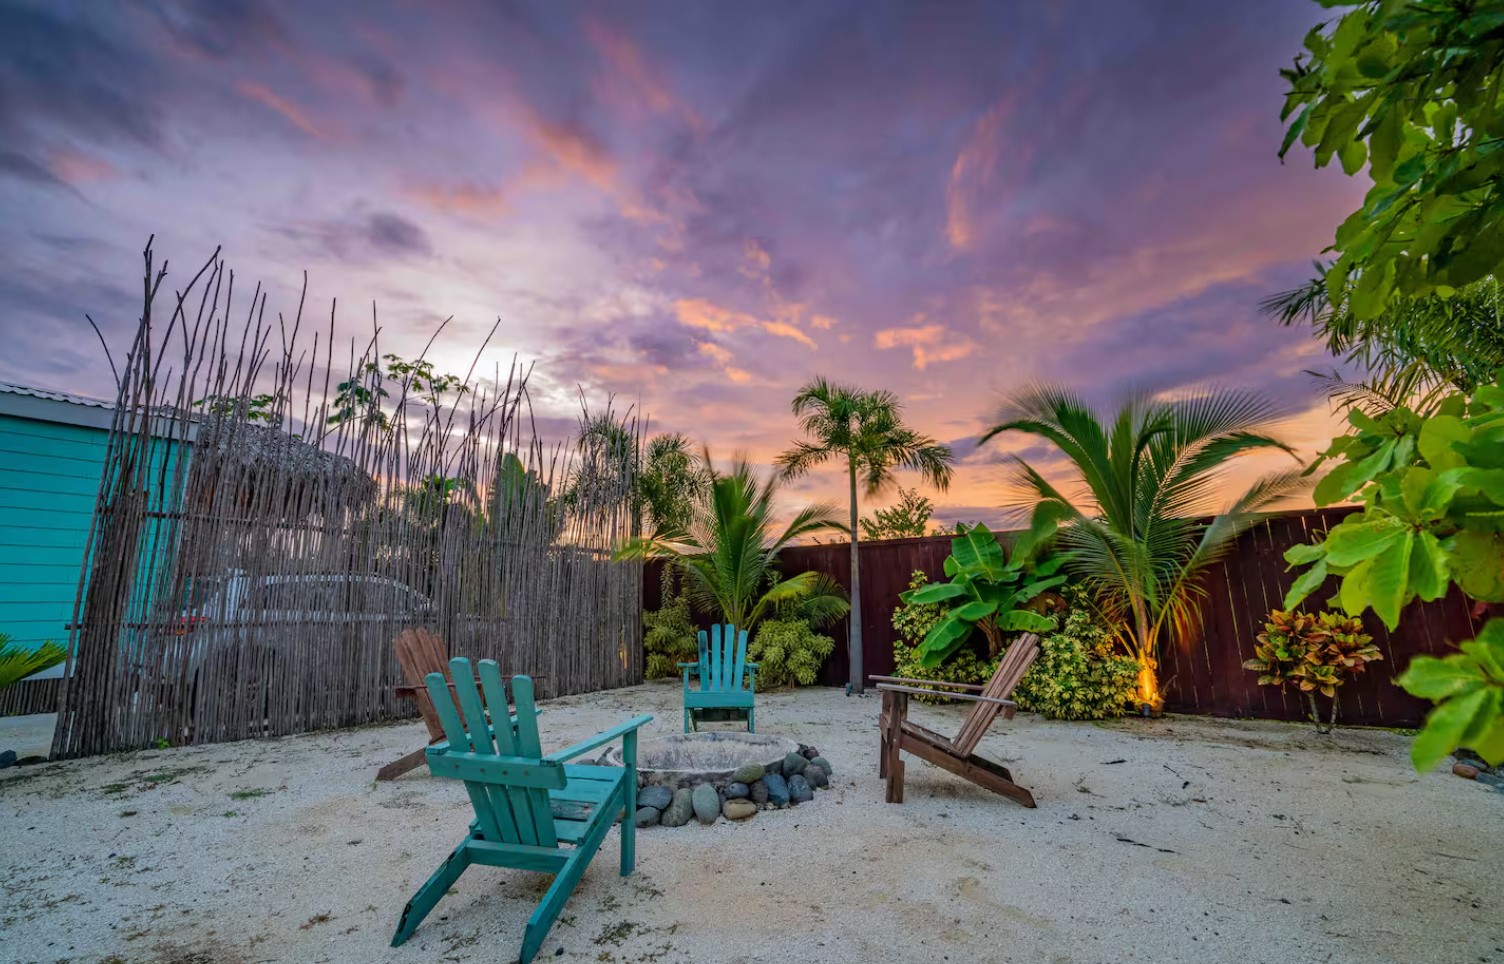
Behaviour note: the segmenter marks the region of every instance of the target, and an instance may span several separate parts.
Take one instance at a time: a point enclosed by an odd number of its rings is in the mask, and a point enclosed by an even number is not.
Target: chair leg
[[[380,768],[375,779],[379,781],[389,781],[424,764],[426,752],[426,747],[414,751]]]
[[[601,816],[596,825],[578,845],[571,855],[568,862],[555,878],[538,907],[530,917],[526,926],[522,948],[518,964],[528,964],[537,953],[589,864],[600,847],[612,823],[606,811],[601,811]],[[623,824],[623,833],[632,824],[629,816]]]
[[[637,747],[637,732],[633,730],[625,734],[623,741],[623,765],[625,772],[622,784],[624,801],[621,828],[621,843],[620,872],[621,876],[629,876],[635,867],[635,818],[637,807],[637,784],[636,769]]]
[[[748,712],[748,733],[755,733],[755,707],[749,707]]]
[[[462,842],[419,889],[404,908],[391,943],[393,947],[401,946],[414,932],[434,907],[470,864],[467,846],[469,837]]]
[[[887,775],[886,802],[902,804],[903,800],[904,765],[901,754],[902,742],[902,726],[907,714],[907,694],[892,693],[893,699],[888,717],[887,748],[888,771]]]

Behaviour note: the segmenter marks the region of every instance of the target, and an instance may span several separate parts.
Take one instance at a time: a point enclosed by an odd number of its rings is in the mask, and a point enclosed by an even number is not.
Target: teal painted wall
[[[66,644],[97,492],[107,448],[108,432],[102,429],[0,414],[0,632],[9,633],[16,642],[33,646],[49,639]]]

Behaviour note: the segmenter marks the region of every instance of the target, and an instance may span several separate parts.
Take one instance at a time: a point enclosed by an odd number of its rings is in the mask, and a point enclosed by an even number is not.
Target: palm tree
[[[704,498],[713,477],[710,468],[692,448],[690,440],[684,434],[656,434],[648,442],[642,468],[636,477],[637,497],[642,506],[644,519],[649,531],[669,531],[687,528],[697,501]]]
[[[894,480],[894,468],[913,469],[941,490],[947,489],[952,475],[953,455],[949,447],[902,424],[902,407],[896,395],[887,391],[868,392],[849,386],[834,384],[819,375],[799,391],[792,403],[793,414],[800,417],[800,428],[814,441],[801,441],[777,458],[785,478],[795,478],[833,459],[845,459],[849,483],[851,610],[849,642],[850,690],[859,694],[863,689],[858,538],[858,477],[868,497],[876,494]]]
[[[686,527],[679,530],[660,530],[651,536],[631,538],[614,556],[618,559],[664,558],[680,572],[684,593],[698,610],[750,631],[771,612],[806,619],[815,627],[845,616],[849,606],[838,584],[822,573],[806,572],[784,579],[777,569],[777,554],[794,540],[817,531],[843,528],[833,505],[822,503],[803,508],[779,531],[774,520],[777,480],[760,482],[744,459],[736,458],[729,473],[713,477],[707,499],[695,503]],[[704,465],[711,465],[708,453],[703,456]]]
[[[1193,630],[1205,591],[1197,577],[1227,551],[1234,539],[1254,521],[1254,513],[1301,486],[1301,475],[1295,470],[1263,476],[1218,512],[1218,490],[1228,465],[1242,455],[1267,450],[1294,453],[1265,429],[1280,414],[1271,403],[1254,394],[1219,389],[1172,401],[1136,394],[1121,404],[1107,424],[1076,395],[1060,387],[1037,384],[1010,397],[981,444],[1004,432],[1022,432],[1050,442],[1069,461],[1079,497],[1067,496],[1027,461],[1014,456],[1015,482],[1027,494],[1021,504],[1032,508],[1032,531],[1038,539],[1058,530],[1060,547],[1073,552],[1067,567],[1083,581],[1140,665],[1139,697],[1156,709],[1163,699],[1157,672],[1159,642],[1167,629],[1177,639]]]
[[[1317,276],[1297,288],[1275,294],[1261,302],[1262,311],[1286,326],[1305,325],[1326,342],[1329,353],[1363,370],[1368,377],[1353,383],[1336,374],[1322,375],[1330,394],[1344,404],[1381,412],[1404,404],[1424,411],[1451,392],[1471,393],[1478,385],[1489,383],[1504,364],[1504,303],[1499,282],[1492,276],[1461,288],[1449,296],[1396,298],[1376,318],[1357,319],[1345,297],[1333,303],[1324,276],[1326,266],[1316,263]]]

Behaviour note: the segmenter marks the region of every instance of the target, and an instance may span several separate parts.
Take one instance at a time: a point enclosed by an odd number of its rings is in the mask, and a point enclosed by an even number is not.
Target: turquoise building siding
[[[47,639],[66,644],[107,448],[111,411],[104,403],[0,384],[0,630],[21,644],[35,646]],[[62,675],[59,667],[36,678]]]

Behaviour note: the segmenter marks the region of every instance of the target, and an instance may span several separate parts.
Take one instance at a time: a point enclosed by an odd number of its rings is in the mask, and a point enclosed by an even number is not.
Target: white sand
[[[817,745],[837,769],[832,788],[798,809],[761,814],[747,823],[643,831],[636,875],[617,877],[614,830],[541,951],[539,960],[614,962],[943,961],[1084,962],[1504,962],[1504,795],[1442,773],[1417,776],[1409,767],[1405,735],[1353,730],[1325,739],[1299,726],[1180,718],[1101,725],[1052,723],[1028,716],[995,725],[982,750],[1008,763],[1041,804],[1028,811],[918,761],[910,761],[906,804],[887,806],[876,773],[875,699],[809,690],[758,697],[761,728]],[[375,769],[422,741],[418,723],[259,742],[138,753],[0,772],[0,960],[169,962],[336,961],[510,961],[518,952],[523,922],[549,882],[543,875],[473,867],[403,949],[386,947],[403,902],[464,834],[470,810],[460,785],[416,771],[391,784],[372,784]],[[676,685],[648,686],[551,702],[542,721],[546,745],[559,747],[637,712],[653,712],[657,733],[674,732],[680,719]],[[918,707],[914,714],[942,731],[955,729],[961,709]]]

